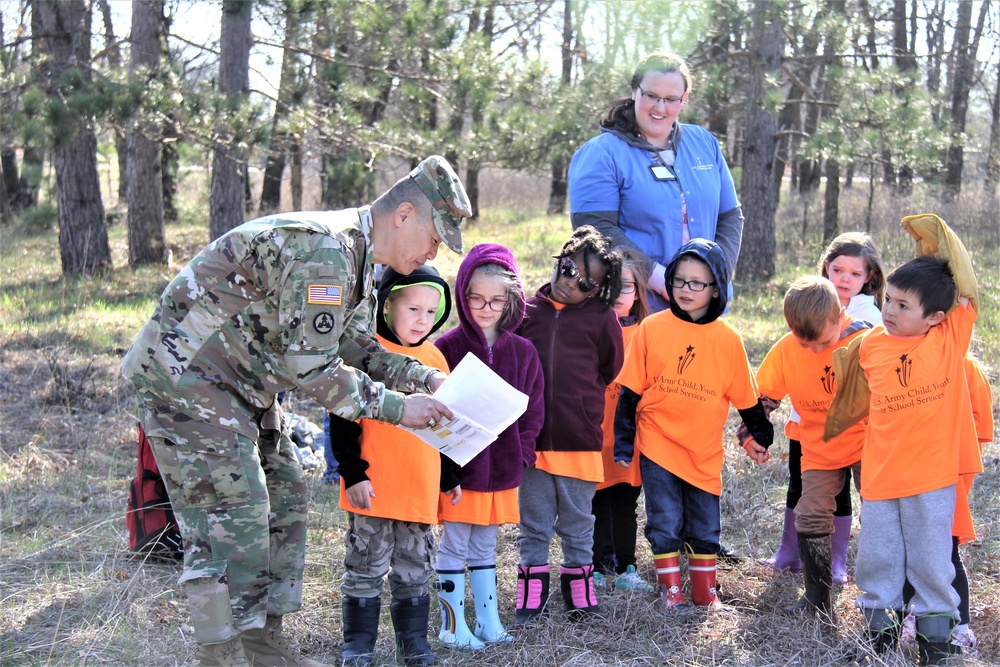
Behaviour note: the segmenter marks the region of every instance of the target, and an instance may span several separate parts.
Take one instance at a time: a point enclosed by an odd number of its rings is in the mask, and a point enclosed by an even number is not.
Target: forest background
[[[783,331],[779,301],[790,279],[813,271],[824,242],[843,230],[869,230],[893,267],[912,252],[897,226],[901,215],[932,210],[951,222],[970,246],[983,288],[983,308],[975,344],[996,392],[1000,362],[998,179],[1000,175],[1000,6],[993,1],[912,0],[737,1],[319,0],[193,2],[0,0],[0,553],[0,664],[180,664],[191,657],[191,633],[175,566],[129,559],[122,522],[128,479],[134,472],[134,395],[115,367],[168,280],[203,244],[253,216],[280,211],[337,208],[367,203],[425,154],[444,153],[460,170],[476,209],[466,242],[501,241],[514,248],[530,287],[547,280],[551,257],[568,235],[566,169],[574,150],[592,135],[613,98],[624,96],[635,61],[650,51],[669,48],[688,57],[696,76],[684,121],[703,124],[720,139],[737,181],[747,221],[731,319],[743,332],[754,365]],[[452,664],[831,664],[861,644],[852,583],[840,593],[836,629],[785,619],[776,611],[794,599],[798,577],[773,577],[750,561],[721,574],[722,596],[736,612],[680,622],[663,617],[651,598],[608,596],[609,625],[595,633],[554,618],[516,643],[479,656],[451,655]],[[290,622],[303,647],[334,662],[340,648],[338,582],[344,525],[335,493],[315,476],[312,491],[307,610]],[[973,585],[973,623],[984,664],[1000,664],[1000,532],[995,516],[1000,470],[996,442],[987,447],[972,501],[981,538],[964,549]],[[725,465],[724,540],[752,557],[766,557],[776,546],[785,474],[780,440],[773,465],[757,470],[732,450]],[[513,531],[501,534],[501,597],[513,598]],[[319,421],[319,407],[292,395],[293,409]],[[460,258],[444,252],[434,264],[452,278]],[[640,571],[652,581],[652,563],[641,545]],[[393,650],[383,637],[381,656],[390,661]]]

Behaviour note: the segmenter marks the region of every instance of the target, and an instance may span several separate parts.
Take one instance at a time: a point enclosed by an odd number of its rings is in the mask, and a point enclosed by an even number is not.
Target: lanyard
[[[678,187],[681,206],[682,218],[682,242],[686,243],[691,238],[688,220],[686,201],[683,187],[678,178],[673,164],[668,164],[668,161],[664,159],[662,153],[670,150],[671,154],[676,155],[670,147],[661,151],[654,148],[650,150],[651,158],[652,163],[649,168],[654,180],[659,182],[672,181],[676,182]]]

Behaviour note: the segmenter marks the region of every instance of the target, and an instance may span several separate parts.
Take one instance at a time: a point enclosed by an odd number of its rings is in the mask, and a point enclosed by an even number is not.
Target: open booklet
[[[512,387],[472,353],[468,353],[452,371],[445,381],[434,394],[435,398],[447,406],[455,414],[453,419],[443,421],[430,428],[417,429],[401,427],[411,432],[460,465],[465,465],[490,444],[526,411],[529,396]]]

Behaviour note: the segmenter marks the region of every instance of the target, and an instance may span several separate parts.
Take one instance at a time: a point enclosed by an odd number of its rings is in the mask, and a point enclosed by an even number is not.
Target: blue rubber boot
[[[496,565],[491,566],[469,567],[469,580],[474,600],[476,615],[475,636],[484,642],[489,643],[513,641],[513,636],[506,631],[502,624],[498,610]]]
[[[437,582],[439,602],[442,619],[441,627],[438,638],[444,644],[451,647],[471,649],[475,650],[484,648],[485,644],[474,636],[467,624],[465,617],[465,571],[438,570],[437,575]]]

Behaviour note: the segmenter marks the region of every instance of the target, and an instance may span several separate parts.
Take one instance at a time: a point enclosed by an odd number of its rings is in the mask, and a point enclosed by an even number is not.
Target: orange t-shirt
[[[617,382],[640,395],[637,413],[636,453],[633,462],[637,462],[639,453],[698,488],[721,496],[724,455],[723,430],[732,403],[737,409],[751,408],[757,403],[759,396],[740,333],[720,318],[704,325],[681,320],[668,310],[643,319],[634,335]]]
[[[451,497],[441,493],[439,501],[439,517],[444,521],[484,525],[516,524],[520,522],[517,487],[500,491],[484,492],[463,489],[461,498],[457,504],[451,505]]]
[[[857,336],[869,331],[862,329],[841,339],[833,346],[817,353],[801,346],[793,334],[787,333],[770,349],[755,375],[760,394],[780,401],[787,395],[800,418],[795,431],[802,448],[802,470],[834,470],[852,465],[861,459],[868,420],[862,420],[831,440],[823,442],[823,434],[826,418],[835,393],[835,377],[833,371],[833,351],[846,345]],[[854,321],[845,315],[841,322],[842,332]]]
[[[602,451],[602,457],[604,476],[604,481],[598,484],[598,491],[620,483],[626,483],[632,486],[641,486],[641,477],[637,461],[627,469],[614,461],[614,419],[620,392],[620,385],[616,382],[612,382],[607,389],[603,429],[604,437]],[[622,329],[626,351],[638,325],[630,325]]]
[[[366,419],[361,421],[362,431],[362,458],[370,464],[367,473],[375,495],[371,500],[371,510],[353,508],[347,500],[346,489],[341,484],[340,507],[347,511],[382,518],[431,524],[438,524],[438,500],[440,492],[441,469],[439,452],[416,436],[392,424]],[[386,349],[413,357],[425,365],[448,371],[448,365],[442,353],[429,341],[415,347],[405,347],[377,337]]]
[[[966,355],[964,362],[974,421],[978,442],[976,448],[962,447],[966,456],[979,456],[981,466],[981,446],[992,441],[994,433],[994,422],[992,410],[992,391],[983,369],[973,356]],[[975,477],[974,473],[961,474],[957,488],[956,506],[952,534],[959,539],[959,544],[977,539],[968,499]]]
[[[883,326],[877,327],[863,339],[860,348],[860,364],[871,390],[868,433],[862,457],[861,494],[864,500],[898,499],[943,488],[957,483],[959,474],[981,472],[981,467],[962,457],[962,443],[977,442],[970,398],[965,376],[964,362],[977,316],[974,308],[959,305],[940,323],[923,336],[897,337],[888,334]]]
[[[573,478],[585,481],[599,483],[603,481],[603,466],[602,451],[536,451],[537,456],[535,467],[553,475]]]

